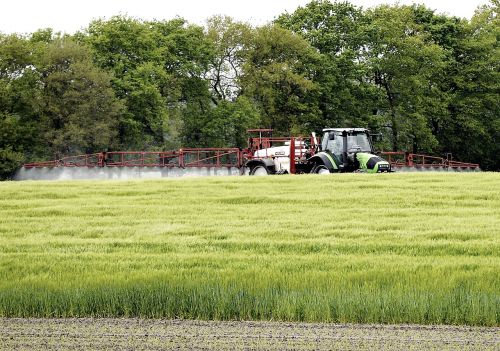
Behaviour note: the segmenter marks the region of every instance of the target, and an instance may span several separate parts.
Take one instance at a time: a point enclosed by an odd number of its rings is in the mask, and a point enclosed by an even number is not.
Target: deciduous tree
[[[319,59],[317,52],[302,38],[298,35],[277,25],[268,25],[256,29],[254,36],[248,50],[244,66],[241,82],[244,95],[255,101],[262,114],[262,126],[270,127],[281,133],[299,132],[310,129],[310,126],[315,124],[319,116],[316,97],[318,86],[313,82],[314,70]]]
[[[59,156],[71,154],[94,152],[108,149],[113,146],[122,110],[122,104],[116,98],[110,84],[111,76],[105,72],[94,66],[90,52],[83,46],[67,38],[57,38],[47,46],[37,70],[40,74],[43,87],[43,108],[41,112],[42,131],[41,136],[46,142],[48,150]]]

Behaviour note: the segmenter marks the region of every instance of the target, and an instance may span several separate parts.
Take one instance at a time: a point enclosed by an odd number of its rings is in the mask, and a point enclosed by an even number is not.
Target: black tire
[[[269,171],[268,170],[265,166],[261,165],[257,165],[251,169],[250,174],[252,176],[264,176],[269,175]]]

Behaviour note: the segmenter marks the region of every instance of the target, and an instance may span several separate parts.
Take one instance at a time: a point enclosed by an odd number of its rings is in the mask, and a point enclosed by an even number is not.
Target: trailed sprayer
[[[364,128],[325,128],[320,139],[314,133],[307,137],[273,137],[271,129],[250,129],[247,148],[182,148],[177,150],[148,152],[142,151],[113,151],[67,157],[58,160],[25,164],[16,174],[17,180],[38,179],[111,179],[149,178],[215,175],[244,175],[301,174],[308,173],[325,174],[339,172],[360,172],[375,173],[397,171],[417,171],[424,170],[447,171],[478,171],[480,165],[453,161],[450,154],[445,158],[401,152],[386,152],[376,153],[373,147],[372,140],[377,137]]]

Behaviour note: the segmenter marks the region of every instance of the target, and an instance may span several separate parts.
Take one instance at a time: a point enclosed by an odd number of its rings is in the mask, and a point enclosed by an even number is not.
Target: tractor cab
[[[340,171],[347,172],[357,171],[376,172],[383,172],[390,171],[390,167],[389,163],[374,154],[374,149],[371,140],[369,130],[362,128],[329,128],[323,130],[323,136],[320,147],[320,151],[328,153]]]
[[[341,159],[344,152],[351,154],[357,152],[364,152],[373,153],[373,148],[369,136],[369,132],[367,129],[359,128],[344,129],[340,128],[336,128],[332,129],[323,129],[324,135],[321,144],[322,150],[327,150]]]

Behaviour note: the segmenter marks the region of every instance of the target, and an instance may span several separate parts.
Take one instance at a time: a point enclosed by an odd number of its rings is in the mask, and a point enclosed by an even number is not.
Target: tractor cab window
[[[322,142],[322,146],[323,150],[327,150],[336,155],[341,155],[343,148],[342,149],[343,143],[343,139],[341,135],[336,133],[331,132],[326,135],[325,136]]]
[[[321,143],[321,148],[322,150],[326,150],[327,148],[328,143],[331,133],[325,133],[323,136]]]
[[[347,136],[347,148],[348,152],[372,152],[371,144],[367,133],[363,132],[351,132]],[[340,156],[344,153],[344,138],[341,132],[336,131],[332,131],[324,134],[321,145],[323,150],[327,150],[335,155]]]
[[[343,151],[343,139],[341,135],[339,134],[335,134],[333,139],[329,140],[328,146],[328,150],[334,154],[337,155],[341,155]]]
[[[348,135],[347,138],[347,149],[350,151],[354,151],[371,152],[371,146],[370,142],[366,133],[354,133],[356,134]]]

